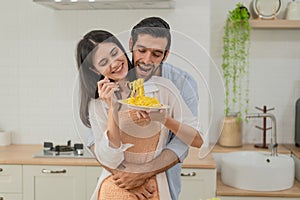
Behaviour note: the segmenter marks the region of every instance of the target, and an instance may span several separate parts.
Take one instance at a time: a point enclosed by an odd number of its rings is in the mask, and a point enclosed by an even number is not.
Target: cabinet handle
[[[65,169],[62,170],[58,170],[54,171],[56,170],[42,169],[42,173],[49,174],[63,174],[67,172],[67,170]]]
[[[196,176],[196,172],[183,173],[182,171],[181,176]]]
[[[4,171],[2,170],[4,169],[0,168],[0,172]],[[1,199],[2,197],[0,199],[1,200],[2,200],[4,199]]]

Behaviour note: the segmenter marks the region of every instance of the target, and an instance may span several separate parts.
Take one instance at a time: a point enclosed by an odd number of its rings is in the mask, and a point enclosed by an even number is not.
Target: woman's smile
[[[117,67],[113,70],[112,71],[111,73],[117,73],[123,70],[124,66],[124,63],[121,64],[121,65]]]

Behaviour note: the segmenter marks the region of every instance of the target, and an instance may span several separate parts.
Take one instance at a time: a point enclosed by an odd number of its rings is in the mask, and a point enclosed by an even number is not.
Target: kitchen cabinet
[[[70,166],[32,165],[23,165],[23,189],[23,200],[54,200],[81,200],[86,199],[86,180],[85,167],[79,166]]]
[[[206,199],[210,198],[215,197],[216,187],[216,169],[205,169],[187,168],[183,168],[182,171],[181,175],[182,183],[182,187],[181,192],[179,198],[180,200],[195,199],[199,200],[202,199]]]
[[[22,200],[22,194],[14,194],[2,193],[4,194],[0,193],[0,200]]]
[[[294,155],[291,157],[293,157],[295,164],[295,176],[298,181],[300,181],[300,158],[299,158]]]
[[[195,199],[199,200],[202,199],[206,199],[210,198],[215,197],[216,187],[216,169],[207,169],[187,168],[183,168],[181,173],[182,187],[181,192],[179,198],[180,200]],[[89,199],[93,192],[97,184],[99,177],[103,168],[97,167],[87,167],[87,199]]]
[[[217,197],[221,199],[222,200],[297,200],[300,198],[296,198],[280,197],[251,197],[235,196],[219,196]]]
[[[93,193],[102,170],[102,168],[98,166],[63,166],[41,165],[23,165],[24,191],[24,196],[23,200],[65,200],[76,200],[89,199]]]
[[[204,199],[215,197],[216,187],[216,169],[205,169],[187,168],[183,168],[181,175],[182,185],[182,189],[179,198],[180,200],[195,199],[199,200]],[[87,199],[89,199],[95,188],[102,170],[102,168],[98,167],[87,167],[87,195],[88,193]]]
[[[22,166],[20,165],[0,165],[0,199],[7,200],[22,200]]]
[[[102,171],[102,168],[98,166],[68,166],[46,165],[0,165],[2,172],[0,172],[0,197],[4,198],[3,200],[65,200],[76,200],[89,199],[94,191]],[[193,199],[207,199],[215,196],[216,186],[216,169],[182,168],[182,190],[179,198],[180,200]],[[23,191],[22,188],[22,182],[23,184]]]
[[[102,168],[100,167],[95,167],[89,166],[87,167],[86,168],[86,177],[87,181],[86,188],[86,195],[87,193],[86,199],[90,199],[90,198],[94,191],[97,185],[97,183],[102,171]]]

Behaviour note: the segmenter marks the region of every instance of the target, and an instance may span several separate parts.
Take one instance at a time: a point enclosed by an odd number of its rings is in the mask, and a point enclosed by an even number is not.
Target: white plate
[[[253,0],[252,4],[254,12],[255,12],[257,16],[263,19],[271,19],[278,15],[282,6],[282,4],[281,0]]]
[[[126,105],[130,108],[136,110],[146,110],[155,111],[160,110],[167,109],[170,107],[167,105],[161,104],[161,106],[160,107],[146,106],[138,106],[126,103],[126,102],[123,101],[125,100],[118,100],[118,102],[124,105]]]

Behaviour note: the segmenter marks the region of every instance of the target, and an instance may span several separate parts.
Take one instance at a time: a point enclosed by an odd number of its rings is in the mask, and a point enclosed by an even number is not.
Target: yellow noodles
[[[127,99],[124,100],[124,102],[129,104],[139,106],[156,107],[160,107],[161,105],[159,101],[156,98],[152,97],[145,96],[144,87],[144,79],[138,79],[130,83],[130,88],[132,89],[131,96]]]

